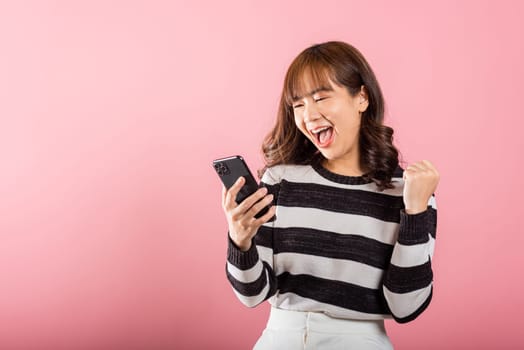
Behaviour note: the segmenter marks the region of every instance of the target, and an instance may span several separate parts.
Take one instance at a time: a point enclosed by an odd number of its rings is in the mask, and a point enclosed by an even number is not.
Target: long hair
[[[312,142],[295,125],[292,103],[296,96],[305,96],[304,76],[309,76],[316,87],[329,86],[331,81],[345,87],[352,97],[357,95],[363,86],[367,93],[369,104],[366,110],[362,114],[359,136],[360,167],[366,172],[363,176],[377,185],[380,190],[393,187],[391,179],[398,164],[398,151],[393,144],[393,129],[383,124],[384,114],[384,100],[380,87],[373,71],[361,53],[354,47],[346,43],[337,41],[330,41],[307,48],[294,59],[287,71],[280,100],[276,124],[263,141],[262,150],[266,166],[258,171],[260,177],[267,168],[281,164],[309,164],[318,157],[323,157]]]

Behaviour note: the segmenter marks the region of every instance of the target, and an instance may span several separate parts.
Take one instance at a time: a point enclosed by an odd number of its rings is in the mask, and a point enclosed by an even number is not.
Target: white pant
[[[296,350],[300,349],[323,350],[351,349],[364,350],[391,350],[393,347],[386,333],[383,320],[351,320],[332,318],[323,313],[313,312],[289,311],[272,307],[267,326],[262,335],[254,346],[254,350]]]

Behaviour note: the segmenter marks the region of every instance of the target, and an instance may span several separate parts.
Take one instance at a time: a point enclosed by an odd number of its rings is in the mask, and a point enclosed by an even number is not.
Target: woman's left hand
[[[407,214],[415,214],[423,212],[427,209],[429,199],[436,190],[440,177],[438,172],[432,163],[426,160],[421,161],[410,164],[404,171],[403,177],[405,182],[403,192],[403,198],[405,206],[405,210]]]

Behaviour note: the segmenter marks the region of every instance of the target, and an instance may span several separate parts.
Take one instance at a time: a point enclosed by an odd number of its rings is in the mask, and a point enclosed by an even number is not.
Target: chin
[[[330,151],[324,151],[320,150],[320,152],[325,159],[330,160],[334,160],[338,158],[336,154],[334,152]]]

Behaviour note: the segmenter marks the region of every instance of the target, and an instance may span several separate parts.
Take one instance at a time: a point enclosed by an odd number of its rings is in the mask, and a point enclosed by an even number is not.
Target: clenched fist
[[[430,198],[435,191],[437,187],[440,177],[438,172],[432,163],[426,160],[421,161],[410,164],[404,171],[403,177],[405,182],[403,192],[403,198],[405,206],[405,210],[407,214],[415,214],[420,213],[426,210]]]

